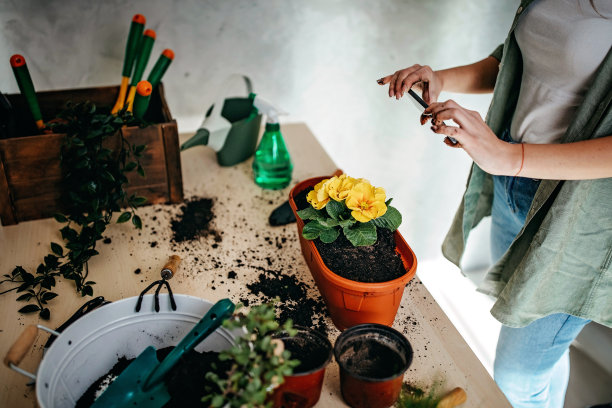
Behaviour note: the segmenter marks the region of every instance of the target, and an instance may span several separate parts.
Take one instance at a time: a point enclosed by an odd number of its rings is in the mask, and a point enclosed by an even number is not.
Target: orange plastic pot
[[[317,331],[304,327],[294,326],[298,331],[296,335],[291,338],[286,332],[278,336],[285,344],[286,349],[292,352],[292,358],[302,359],[302,364],[295,368],[292,375],[284,377],[284,382],[275,389],[272,398],[274,408],[311,408],[319,401],[326,367],[332,359],[332,347],[327,337]]]
[[[304,223],[297,214],[297,208],[294,197],[305,189],[313,187],[319,182],[328,177],[316,177],[299,182],[289,193],[289,202],[297,220],[297,228],[302,252],[317,286],[328,308],[332,320],[336,327],[341,330],[363,323],[376,323],[388,326],[392,325],[401,301],[406,284],[415,276],[417,262],[415,254],[397,230],[394,234],[396,246],[396,252],[400,255],[406,271],[405,275],[391,281],[374,283],[359,282],[344,278],[327,268],[313,242],[302,237],[302,231]]]
[[[363,324],[351,328],[343,332],[336,341],[334,348],[334,356],[340,367],[340,379],[342,396],[347,404],[354,408],[384,408],[393,405],[399,396],[402,387],[403,375],[412,363],[413,351],[411,345],[403,335],[393,328],[376,324]]]

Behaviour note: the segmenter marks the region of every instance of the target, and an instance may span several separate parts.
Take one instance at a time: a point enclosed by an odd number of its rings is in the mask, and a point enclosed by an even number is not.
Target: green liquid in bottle
[[[279,124],[275,123],[268,123],[259,146],[258,146],[253,163],[253,167],[255,183],[262,188],[275,190],[284,188],[291,182],[293,165],[281,133]]]

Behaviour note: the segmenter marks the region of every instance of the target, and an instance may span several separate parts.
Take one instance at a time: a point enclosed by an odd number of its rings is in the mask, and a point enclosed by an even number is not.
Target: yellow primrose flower
[[[310,191],[307,196],[307,200],[315,209],[319,210],[325,207],[325,206],[329,200],[329,195],[326,189],[326,184],[330,179],[325,179],[315,185],[314,190]]]
[[[339,202],[345,200],[349,192],[357,182],[358,180],[348,176],[345,174],[343,174],[338,177],[332,177],[327,184],[327,191],[330,197],[335,200]]]
[[[352,210],[351,214],[356,220],[364,223],[381,216],[385,214],[387,210],[385,203],[386,194],[383,188],[376,188],[368,183],[362,182],[357,184],[356,184],[348,194],[345,204],[348,208]]]

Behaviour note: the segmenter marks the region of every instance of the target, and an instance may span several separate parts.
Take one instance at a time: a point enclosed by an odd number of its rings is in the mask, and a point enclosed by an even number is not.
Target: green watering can
[[[256,149],[261,123],[262,116],[253,105],[253,100],[255,96],[252,92],[252,85],[250,79],[246,76],[234,74],[227,78],[214,104],[208,110],[202,124],[194,136],[181,145],[181,151],[197,145],[207,145],[216,151],[218,161],[221,166],[230,166],[240,163],[253,155]],[[241,79],[246,84],[247,97],[238,97],[226,98],[225,93],[231,83]]]
[[[192,350],[205,338],[219,327],[223,321],[231,316],[235,309],[235,305],[228,299],[222,299],[214,305],[206,314],[167,356],[161,363],[157,360],[156,349],[151,346],[147,347],[110,385],[96,400],[92,406],[96,408],[143,407],[151,408],[164,406],[171,398],[163,380],[168,373],[179,361],[182,356]]]

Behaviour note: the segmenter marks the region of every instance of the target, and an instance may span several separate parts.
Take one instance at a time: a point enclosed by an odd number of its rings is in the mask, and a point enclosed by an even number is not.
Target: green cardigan
[[[542,180],[535,195],[524,226],[507,251],[490,270],[478,290],[497,298],[491,312],[497,320],[510,327],[522,327],[539,318],[556,313],[564,313],[592,320],[612,328],[612,178],[571,181]],[[524,0],[519,7],[507,39],[492,55],[501,61],[500,68],[486,122],[498,136],[509,126],[518,99],[522,70],[522,58],[514,33],[520,15],[533,0]],[[595,79],[560,143],[566,143],[612,135],[612,48],[598,69]],[[492,176],[473,164],[463,199],[442,246],[442,252],[447,259],[459,266],[470,231],[486,216],[491,214],[493,191]]]

